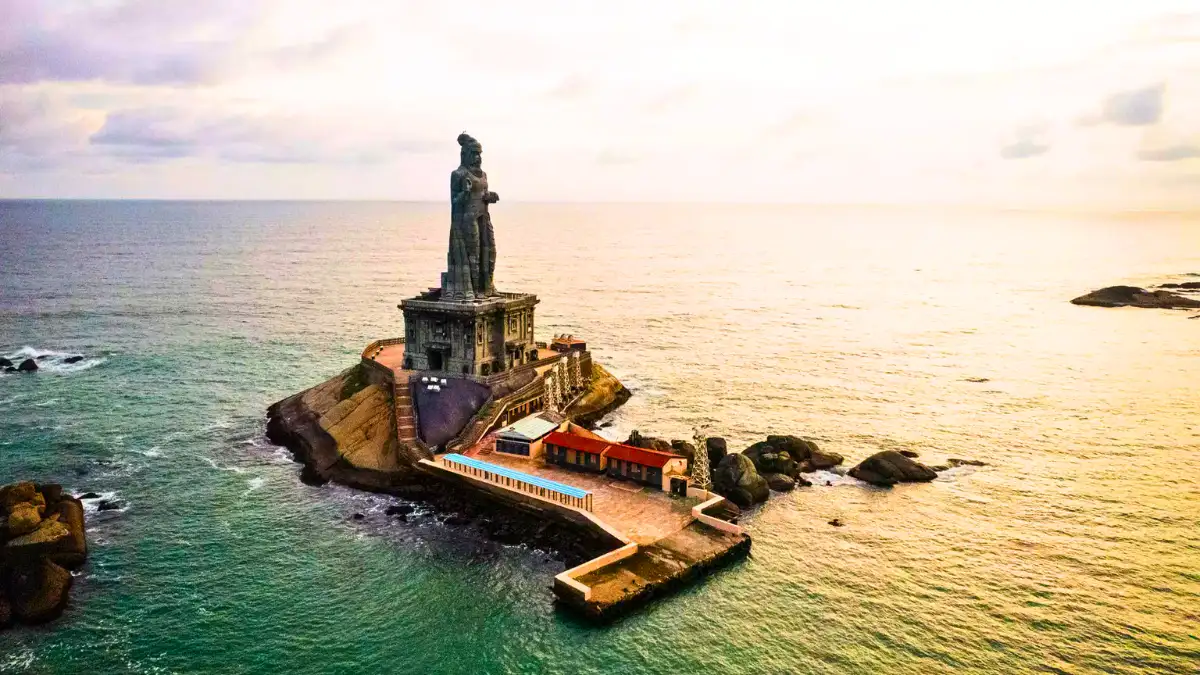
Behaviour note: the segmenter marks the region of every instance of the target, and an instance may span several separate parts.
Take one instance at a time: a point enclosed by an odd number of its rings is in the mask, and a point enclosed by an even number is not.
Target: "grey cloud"
[[[60,5],[33,0],[0,0],[0,16],[7,17],[8,26],[0,29],[0,84],[27,84],[45,81],[80,81],[95,80],[143,85],[209,85],[232,73],[260,62],[272,63],[278,54],[322,54],[348,42],[338,31],[312,44],[277,48],[264,52],[251,46],[249,36],[262,22],[272,3],[218,0],[190,3],[155,0],[127,0],[114,5],[82,5],[64,11]]]
[[[1138,152],[1138,159],[1145,161],[1172,162],[1195,158],[1200,158],[1200,144],[1182,143],[1153,149],[1145,149]]]
[[[1161,119],[1163,112],[1163,101],[1165,90],[1165,84],[1162,83],[1148,87],[1112,94],[1102,104],[1099,121],[1122,126],[1146,126],[1155,124]]]
[[[1049,130],[1045,124],[1028,124],[1019,126],[1015,131],[1013,139],[1001,146],[1000,154],[1003,159],[1026,159],[1042,155],[1048,152],[1051,146],[1045,137]]]
[[[44,169],[79,154],[92,128],[85,115],[73,109],[62,99],[42,93],[24,92],[10,88],[0,87],[0,172]]]
[[[346,129],[331,121],[297,117],[199,113],[177,108],[143,108],[117,111],[109,114],[102,128],[89,138],[91,145],[122,159],[138,162],[194,157],[212,157],[231,162],[248,163],[287,163],[291,164],[330,163],[368,164],[385,162],[404,154],[424,152],[435,146],[422,138],[408,138],[388,129]]]

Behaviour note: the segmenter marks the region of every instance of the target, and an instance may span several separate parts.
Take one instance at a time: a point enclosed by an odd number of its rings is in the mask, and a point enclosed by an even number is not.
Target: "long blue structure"
[[[583,489],[536,476],[498,465],[457,454],[448,454],[443,456],[443,461],[457,463],[500,476],[523,482],[571,497],[578,499],[583,499],[590,495],[589,491]]]

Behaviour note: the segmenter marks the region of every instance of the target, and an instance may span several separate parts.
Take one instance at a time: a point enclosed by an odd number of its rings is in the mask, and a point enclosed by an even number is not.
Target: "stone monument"
[[[493,280],[496,252],[493,228],[488,208],[500,198],[489,190],[486,173],[482,169],[482,145],[465,132],[459,135],[460,166],[451,173],[451,221],[446,271],[441,275],[442,286],[401,302],[405,323],[405,369],[489,376],[538,359],[534,340],[534,307],[539,302],[535,294],[497,293]]]

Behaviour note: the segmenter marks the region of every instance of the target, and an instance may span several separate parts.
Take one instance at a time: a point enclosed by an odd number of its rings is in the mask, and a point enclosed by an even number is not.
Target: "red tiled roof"
[[[611,443],[574,434],[556,431],[549,434],[545,437],[543,442],[592,454],[601,454],[604,450],[612,445]]]
[[[621,444],[611,444],[605,454],[608,459],[617,459],[652,467],[662,468],[669,461],[673,459],[685,459],[681,456],[671,453],[639,448]]]

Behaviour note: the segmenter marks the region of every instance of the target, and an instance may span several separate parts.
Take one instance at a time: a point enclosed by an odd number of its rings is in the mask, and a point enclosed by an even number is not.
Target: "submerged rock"
[[[741,453],[734,453],[726,456],[712,472],[713,490],[731,501],[738,506],[744,508],[766,501],[770,491],[766,480],[759,475],[752,461]]]
[[[1165,309],[1188,308],[1200,308],[1200,301],[1163,290],[1153,291],[1131,286],[1113,286],[1097,290],[1071,300],[1072,304],[1089,306],[1110,307],[1132,307]]]
[[[968,466],[986,466],[985,462],[978,460],[954,458],[948,458],[946,463],[951,467]]]
[[[10,367],[14,365],[12,361],[5,357],[0,357],[0,368]]]
[[[898,452],[889,450],[874,454],[850,470],[849,475],[859,480],[881,486],[888,486],[902,482],[925,482],[933,480],[937,475],[931,468],[906,457]]]
[[[119,500],[101,500],[97,506],[97,510],[102,512],[104,511],[119,510],[124,508],[125,504]]]
[[[39,369],[38,365],[34,359],[24,359],[16,369],[20,372],[33,372]]]
[[[405,517],[412,514],[415,510],[414,506],[407,504],[398,504],[389,506],[385,510],[385,515],[390,516],[403,516]]]
[[[915,458],[919,457],[919,453],[915,451],[909,450],[900,450],[899,453],[904,456],[910,458]]]
[[[67,364],[71,364],[79,362],[83,360],[85,356],[79,355],[74,355],[68,357],[63,360],[63,363]]]

